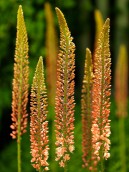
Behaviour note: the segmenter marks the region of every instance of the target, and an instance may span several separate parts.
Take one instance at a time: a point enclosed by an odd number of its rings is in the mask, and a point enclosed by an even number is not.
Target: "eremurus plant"
[[[108,152],[110,148],[110,142],[109,138],[110,134],[110,119],[109,121],[110,106],[111,84],[110,86],[111,76],[111,71],[110,66],[111,68],[111,62],[109,44],[109,37],[110,21],[111,20],[107,19],[103,26],[102,30],[99,35],[95,51],[94,64],[93,63],[94,72],[94,76],[92,94],[92,129],[91,127],[92,135],[92,140],[93,154],[92,159],[94,159],[94,163],[100,162],[100,167],[102,172],[104,171],[104,167],[103,160],[108,158],[110,157],[110,153]]]
[[[117,113],[116,111],[118,117],[126,117],[127,115],[127,109],[128,93],[128,60],[127,51],[125,45],[121,45],[120,47],[119,54],[117,61],[115,72],[115,97],[117,109]]]
[[[31,98],[30,103],[31,107],[30,108],[31,112],[30,121],[30,134],[31,150],[32,160],[31,160],[33,167],[39,171],[40,172],[49,170],[48,169],[48,165],[49,165],[47,161],[48,159],[48,152],[49,148],[48,143],[48,121],[46,120],[47,116],[47,105],[48,107],[47,98],[46,87],[45,83],[44,74],[43,61],[42,57],[40,57],[36,68],[35,74],[33,78],[33,81],[31,89]]]
[[[106,159],[110,157],[110,153],[108,153],[108,152],[110,148],[110,142],[109,138],[110,134],[110,120],[108,119],[110,111],[110,98],[111,90],[110,92],[111,68],[110,70],[111,63],[109,45],[109,25],[110,21],[111,20],[107,19],[102,28],[98,36],[98,38],[96,44],[96,48],[94,54],[94,60],[92,65],[92,59],[90,51],[87,48],[86,53],[86,59],[85,63],[83,83],[82,90],[81,106],[82,112],[82,126],[83,136],[82,140],[83,156],[82,155],[83,163],[83,167],[84,167],[91,171],[96,171],[100,169],[101,171],[102,172],[104,171],[104,166],[103,162],[105,158]]]
[[[21,135],[26,132],[27,120],[27,112],[26,108],[28,100],[28,77],[29,73],[28,60],[28,41],[26,29],[23,15],[22,6],[20,5],[18,10],[17,19],[17,31],[16,42],[15,55],[14,62],[15,60],[14,67],[14,75],[13,82],[12,101],[12,115],[11,113],[12,121],[12,125],[10,126],[12,130],[12,133],[9,135],[11,135],[13,139],[17,138],[17,142],[18,160],[18,172],[21,172]]]
[[[46,22],[47,26],[46,24],[46,71],[47,75],[48,91],[48,101],[51,107],[55,105],[55,101],[56,85],[56,66],[58,51],[57,36],[54,23],[54,17],[52,11],[52,9],[50,3],[46,2],[48,3],[45,3],[45,8]]]
[[[92,98],[91,93],[92,95],[93,77],[93,69],[92,56],[90,51],[87,47],[86,52],[86,57],[84,69],[84,73],[82,89],[81,103],[81,107],[82,123],[82,134],[83,132],[82,139],[82,148],[83,154],[82,158],[83,162],[83,166],[85,169],[85,167],[90,170],[91,167],[92,169],[92,162],[91,158],[92,152],[92,135],[91,131],[92,121]]]
[[[50,166],[50,170],[54,171],[56,167],[55,160],[55,127],[53,119],[54,119],[55,115],[55,109],[54,111],[55,103],[56,85],[56,80],[57,76],[56,74],[57,62],[58,50],[58,46],[57,39],[58,41],[56,30],[55,28],[54,17],[51,4],[48,2],[46,2],[45,5],[46,26],[46,70],[47,78],[46,76],[47,81],[48,99],[48,105],[49,109],[48,116],[51,121],[52,125],[51,123],[50,132],[52,133],[50,139],[50,148],[51,146],[50,153],[50,157],[52,160]]]
[[[94,56],[94,60],[92,63],[92,58],[90,50],[86,48],[86,56],[83,81],[81,102],[82,116],[82,123],[83,139],[82,143],[83,149],[83,166],[87,168],[88,170],[93,171],[101,170],[101,172],[104,172],[104,159],[110,158],[109,148],[110,150],[110,142],[109,138],[110,134],[110,122],[109,118],[110,108],[110,94],[111,68],[110,70],[111,63],[109,45],[109,29],[110,20],[107,19],[102,28],[101,32],[97,35]],[[59,165],[64,168],[65,172],[68,170],[67,165],[68,160],[70,160],[70,155],[74,150],[74,109],[75,105],[74,96],[74,88],[75,84],[74,80],[75,76],[75,53],[74,55],[75,47],[71,34],[63,14],[57,7],[56,11],[59,23],[60,31],[60,46],[57,61],[57,73],[55,105],[55,130],[56,140],[55,144],[56,148],[56,161],[59,161]],[[20,5],[18,11],[17,30],[17,34],[15,56],[12,102],[12,120],[13,122],[11,126],[12,130],[13,130],[11,134],[12,138],[17,138],[18,156],[18,172],[21,172],[21,135],[26,132],[27,118],[27,113],[26,108],[28,100],[28,75],[29,71],[28,62],[28,50],[27,35],[21,6]],[[31,113],[30,116],[30,131],[31,153],[32,157],[31,161],[34,168],[40,172],[49,170],[48,157],[49,153],[48,138],[48,134],[47,107],[48,107],[46,85],[45,85],[43,61],[42,57],[40,57],[35,72],[31,89],[30,102],[31,107],[30,108]],[[51,69],[55,71],[55,67],[52,68],[53,61],[51,61]],[[50,49],[54,49],[50,42],[49,43]],[[52,92],[52,103],[54,97]],[[50,40],[51,32],[48,35]],[[49,75],[53,75],[52,70]],[[51,54],[49,50],[48,57]],[[50,82],[52,86],[52,77]]]
[[[119,119],[119,132],[120,154],[121,166],[121,170],[122,172],[126,172],[127,171],[126,154],[126,139],[125,126],[125,122],[128,112],[127,113],[128,95],[128,59],[126,46],[123,43],[120,47],[119,54],[117,61],[116,67],[115,70],[115,93],[116,109],[116,113]]]
[[[56,131],[55,129],[56,135],[56,144],[55,142],[56,148],[56,161],[59,161],[60,166],[64,168],[66,172],[67,170],[67,162],[70,158],[70,153],[72,153],[74,149],[74,105],[75,107],[74,98],[74,87],[75,83],[74,81],[75,73],[74,75],[75,67],[75,56],[74,52],[75,50],[75,46],[73,42],[72,41],[73,39],[70,32],[63,14],[60,10],[60,9],[56,8],[56,11],[58,18],[60,30],[60,47],[57,62],[57,82],[56,87],[57,85],[56,94],[56,103],[55,108],[56,114],[55,125]]]

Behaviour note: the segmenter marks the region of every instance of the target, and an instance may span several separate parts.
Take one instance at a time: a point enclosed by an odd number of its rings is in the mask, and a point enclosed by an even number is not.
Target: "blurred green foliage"
[[[16,141],[12,141],[10,135],[9,137],[10,132],[11,116],[10,118],[11,110],[11,98],[12,90],[13,68],[15,46],[16,32],[16,23],[17,19],[16,17],[17,11],[19,4],[22,4],[23,8],[26,25],[28,34],[29,44],[30,75],[30,84],[32,83],[32,79],[35,67],[37,63],[38,59],[40,55],[45,56],[45,35],[46,23],[45,19],[44,6],[45,0],[0,0],[0,70],[0,172],[17,172],[17,154]],[[81,148],[82,133],[81,128],[80,103],[81,85],[83,73],[84,60],[85,56],[85,48],[88,47],[93,50],[94,44],[95,22],[94,21],[94,9],[99,8],[103,13],[103,17],[111,17],[111,35],[110,39],[111,43],[112,65],[112,71],[114,72],[115,63],[118,53],[117,51],[120,44],[124,42],[127,46],[127,50],[129,48],[128,39],[128,30],[129,28],[127,20],[127,13],[129,5],[127,0],[121,0],[117,1],[107,0],[103,1],[103,3],[99,0],[95,2],[90,0],[82,0],[78,1],[74,0],[52,0],[48,1],[52,4],[53,12],[56,5],[63,11],[76,45],[76,90],[75,94],[76,102],[75,125],[75,151],[71,158],[71,160],[68,165],[69,172],[73,172],[75,171],[80,172],[87,171],[82,169],[82,162],[81,158],[82,154]],[[121,168],[121,165],[119,153],[119,134],[118,119],[115,114],[116,105],[112,96],[111,113],[110,117],[111,121],[111,158],[105,162],[106,166],[105,172],[119,172]],[[30,151],[29,132],[22,137],[22,160],[23,162],[22,167],[24,172],[31,172],[35,171],[32,167],[30,161]],[[126,121],[125,119],[126,142],[127,150],[126,154],[129,155],[129,132],[129,113]],[[59,172],[64,171],[58,167],[54,172]],[[55,23],[58,31],[57,23],[57,19],[55,15]],[[127,162],[129,162],[129,158],[127,155]],[[114,73],[112,73],[112,82],[113,78]],[[129,172],[129,163],[127,163],[128,167]],[[124,21],[124,24],[120,21]],[[112,87],[112,93],[114,90]]]

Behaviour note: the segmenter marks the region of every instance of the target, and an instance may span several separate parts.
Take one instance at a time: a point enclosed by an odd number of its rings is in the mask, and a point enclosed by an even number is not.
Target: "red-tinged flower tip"
[[[49,149],[48,142],[49,142],[48,137],[48,121],[46,121],[47,115],[47,105],[48,107],[47,100],[46,88],[45,84],[44,77],[43,60],[41,56],[38,62],[33,80],[33,82],[31,90],[31,106],[30,111],[31,109],[30,124],[30,133],[31,149],[32,161],[31,159],[32,165],[33,167],[38,170],[44,169],[46,171],[49,169],[48,166],[49,165],[47,161],[48,161],[48,157],[49,153],[48,154]]]

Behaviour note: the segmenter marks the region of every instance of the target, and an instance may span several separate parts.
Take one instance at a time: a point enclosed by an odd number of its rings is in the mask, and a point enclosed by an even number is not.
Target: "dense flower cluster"
[[[91,53],[89,49],[86,49],[86,57],[84,69],[84,74],[82,88],[81,104],[82,120],[82,133],[83,131],[82,140],[82,149],[83,153],[82,157],[83,163],[83,167],[85,167],[89,169],[91,169],[91,165],[93,165],[89,162],[91,162],[92,144],[92,135],[91,131],[92,119],[91,109],[92,111],[92,96],[90,96],[92,92],[93,78],[93,69],[92,58]]]
[[[28,101],[28,78],[29,74],[28,59],[28,41],[26,29],[24,19],[22,8],[22,6],[19,6],[17,18],[17,34],[16,43],[15,56],[14,61],[15,59],[14,68],[14,76],[13,83],[12,102],[12,115],[11,113],[12,119],[12,125],[10,126],[13,131],[12,132],[10,135],[11,135],[13,139],[17,138],[17,135],[21,135],[26,132],[27,120],[27,116],[28,116],[26,108]]]
[[[94,53],[93,66],[93,72],[92,69],[92,58],[90,52],[87,48],[87,57],[85,62],[84,75],[82,90],[82,97],[81,101],[82,107],[82,126],[83,136],[82,140],[83,156],[82,155],[83,163],[83,167],[84,167],[91,171],[97,171],[97,166],[98,162],[108,158],[110,157],[109,148],[110,150],[110,141],[109,137],[111,132],[110,131],[110,120],[108,119],[110,112],[110,98],[111,90],[110,92],[111,68],[110,70],[111,63],[109,45],[109,19],[107,19],[98,37],[98,40],[96,44],[96,48]]]
[[[110,96],[111,92],[110,89],[111,85],[110,84],[111,76],[111,71],[110,67],[111,63],[109,47],[109,19],[107,19],[100,34],[97,45],[95,53],[94,66],[94,78],[93,82],[92,99],[92,126],[91,130],[92,132],[92,144],[96,158],[98,161],[103,158],[106,159],[110,157],[110,153],[108,153],[108,152],[110,148],[110,142],[109,138],[110,134],[110,120],[108,119],[110,111]]]
[[[38,62],[33,80],[33,82],[31,90],[31,107],[30,126],[30,132],[31,150],[32,160],[31,160],[33,167],[39,170],[43,168],[44,170],[48,170],[48,165],[49,165],[47,161],[48,159],[48,152],[49,148],[48,143],[48,121],[46,121],[47,113],[47,101],[46,88],[44,80],[44,79],[43,60],[41,56]]]
[[[75,85],[74,81],[75,73],[74,75],[75,65],[75,59],[74,61],[75,54],[74,56],[75,46],[73,42],[72,43],[72,38],[68,28],[67,24],[63,15],[61,11],[57,8],[56,9],[60,27],[60,48],[57,61],[57,80],[56,101],[56,108],[55,106],[56,114],[55,124],[56,130],[55,129],[56,135],[56,144],[55,142],[56,148],[56,160],[60,162],[59,163],[61,167],[64,167],[66,162],[70,159],[70,153],[72,153],[74,149],[74,120],[74,105],[75,107],[74,98],[74,85]]]

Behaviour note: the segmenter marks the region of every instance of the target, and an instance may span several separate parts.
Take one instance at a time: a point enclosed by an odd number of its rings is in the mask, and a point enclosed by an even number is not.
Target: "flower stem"
[[[18,129],[18,133],[17,146],[17,156],[18,168],[18,172],[21,172],[21,138],[19,130]]]
[[[64,166],[64,172],[67,172],[68,171],[66,166],[65,168]]]
[[[39,170],[39,172],[42,172],[45,170],[42,171],[41,167]]]
[[[65,163],[64,172],[68,172],[67,164],[67,160]]]
[[[101,172],[104,172],[104,168],[103,157],[101,159]]]
[[[120,136],[119,134],[120,144],[120,159],[122,164],[121,165],[121,170],[122,172],[126,172],[127,171],[126,166],[126,154],[125,156],[126,151],[125,138],[124,123],[124,118],[121,117],[119,120],[119,130]]]

